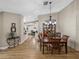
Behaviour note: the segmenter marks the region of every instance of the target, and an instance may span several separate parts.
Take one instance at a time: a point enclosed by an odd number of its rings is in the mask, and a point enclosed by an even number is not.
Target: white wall
[[[76,44],[75,40],[76,42],[76,7],[75,2],[72,2],[72,3],[60,12],[59,13],[59,24],[60,32],[63,34],[69,35],[70,37],[69,41],[68,42],[69,44],[68,45],[73,48],[77,47],[75,46]]]
[[[25,18],[23,17],[19,19],[21,19],[21,25],[20,23],[21,29],[21,33],[20,38],[21,36],[21,40],[20,44],[22,44],[26,39],[27,41],[28,35],[25,35],[24,32],[24,25],[25,27],[24,22]]]
[[[11,23],[16,23],[16,32],[19,37],[21,34],[21,21],[23,17],[21,15],[13,13],[5,12],[1,12],[0,17],[1,15],[0,19],[0,23],[1,31],[0,32],[3,32],[1,33],[0,34],[0,36],[3,38],[0,38],[0,48],[3,47],[8,47],[7,40],[6,42],[8,34],[8,33],[12,32],[10,31],[11,25]]]
[[[0,31],[1,35],[0,33],[0,37],[1,39],[2,29],[2,13],[0,13]]]
[[[76,15],[77,13],[76,20],[76,26],[77,24],[76,31],[76,37],[77,35],[76,44],[76,50],[78,50],[79,52],[79,0],[75,0],[76,2],[75,1],[76,5]]]
[[[3,28],[2,30],[3,26],[3,12],[0,12],[0,47],[2,47],[2,43],[3,39],[2,41],[3,32]]]
[[[3,27],[4,33],[5,35],[10,32],[11,24],[12,23],[16,23],[16,31],[17,35],[21,36],[20,35],[21,31],[21,24],[20,26],[21,22],[21,15],[10,13],[4,12],[3,15],[3,22],[4,26],[3,24],[4,29]]]

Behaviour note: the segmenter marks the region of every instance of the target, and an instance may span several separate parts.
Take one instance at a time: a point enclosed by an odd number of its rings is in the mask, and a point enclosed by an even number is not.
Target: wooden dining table
[[[53,42],[51,41],[53,39],[61,39],[60,42],[60,44],[64,44],[65,50],[66,55],[67,53],[67,41],[64,40],[60,37],[48,37],[50,38],[48,39],[49,38],[46,38],[42,40],[43,46],[43,55],[44,53],[44,45],[47,44],[51,44]],[[51,39],[50,41],[49,39]]]

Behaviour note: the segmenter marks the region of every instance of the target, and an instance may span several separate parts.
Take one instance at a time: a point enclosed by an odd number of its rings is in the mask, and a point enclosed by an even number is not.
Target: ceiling
[[[35,16],[43,14],[45,14],[49,13],[49,5],[45,6],[44,7],[43,2],[47,1],[51,1],[49,0],[0,0],[0,11],[4,11],[16,13],[21,14],[25,16]],[[52,12],[58,12],[65,8],[66,6],[70,4],[73,0],[50,0],[53,1],[52,6]]]

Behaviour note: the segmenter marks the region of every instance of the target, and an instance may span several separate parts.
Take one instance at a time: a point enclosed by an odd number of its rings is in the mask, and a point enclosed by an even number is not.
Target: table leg
[[[65,43],[65,52],[67,55],[67,43]]]
[[[15,38],[14,40],[14,48],[16,44],[15,42]]]
[[[43,44],[43,55],[44,53],[44,42]]]

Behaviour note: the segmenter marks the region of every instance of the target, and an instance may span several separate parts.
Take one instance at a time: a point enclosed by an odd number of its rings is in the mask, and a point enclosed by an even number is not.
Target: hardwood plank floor
[[[42,53],[39,49],[39,45],[38,44],[34,38],[29,38],[28,40],[21,45],[17,46],[18,47],[8,49],[4,51],[0,51],[0,59],[78,59],[79,57],[79,53],[74,51],[70,49],[69,48],[68,54],[62,53],[60,55],[58,54],[42,54]]]

